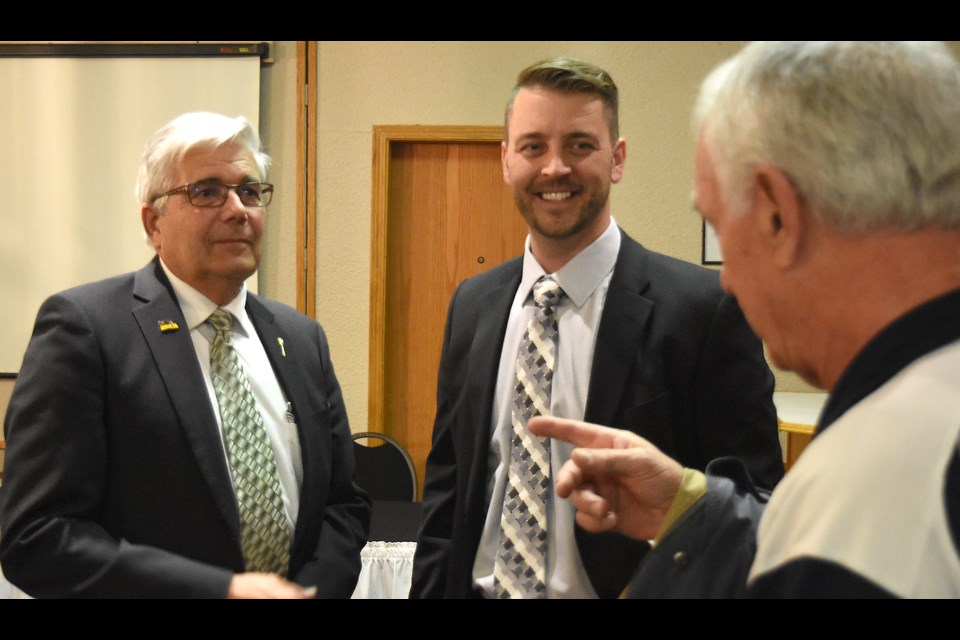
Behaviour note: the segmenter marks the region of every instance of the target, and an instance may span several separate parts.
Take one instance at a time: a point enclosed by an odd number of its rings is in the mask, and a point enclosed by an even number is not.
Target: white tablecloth
[[[3,576],[2,572],[0,572],[0,600],[5,599],[28,599],[31,598],[19,589],[8,582],[6,580]]]
[[[369,541],[361,551],[362,568],[356,589],[352,597],[356,599],[406,599],[409,593],[412,575],[413,557],[416,546],[416,542],[395,542]]]
[[[362,568],[357,587],[352,597],[356,599],[407,599],[411,583],[413,558],[416,542],[393,542],[371,541],[361,551]],[[0,572],[0,599],[30,599],[21,590],[7,582]]]

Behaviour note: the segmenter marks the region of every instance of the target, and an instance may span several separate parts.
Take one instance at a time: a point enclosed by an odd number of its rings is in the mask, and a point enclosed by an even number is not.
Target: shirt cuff
[[[685,512],[705,495],[707,490],[707,479],[703,473],[695,469],[684,468],[679,489],[665,516],[659,532],[651,544],[656,545],[682,516]]]

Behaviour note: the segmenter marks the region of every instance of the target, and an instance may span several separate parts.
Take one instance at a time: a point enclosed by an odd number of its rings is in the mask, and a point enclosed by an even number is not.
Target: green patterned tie
[[[241,546],[247,571],[268,572],[286,576],[289,560],[290,533],[286,519],[275,455],[259,412],[249,383],[232,345],[233,315],[219,307],[206,321],[217,331],[210,347],[211,376],[218,401],[239,510],[241,526]]]

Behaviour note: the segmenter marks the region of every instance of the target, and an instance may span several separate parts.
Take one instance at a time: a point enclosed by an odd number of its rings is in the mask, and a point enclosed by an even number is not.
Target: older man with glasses
[[[356,583],[369,524],[370,500],[354,483],[351,429],[323,330],[315,321],[286,306],[249,293],[244,282],[258,269],[264,215],[274,187],[263,181],[270,161],[248,121],[210,113],[189,113],[165,125],[147,143],[136,187],[144,229],[158,256],[140,271],[65,291],[49,298],[40,310],[4,423],[7,448],[4,484],[0,488],[0,563],[7,580],[34,597],[350,597]]]

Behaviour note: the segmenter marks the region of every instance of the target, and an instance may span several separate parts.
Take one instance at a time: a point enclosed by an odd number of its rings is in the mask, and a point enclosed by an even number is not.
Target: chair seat
[[[422,506],[420,502],[385,500],[374,500],[369,535],[370,540],[390,542],[405,542],[417,540],[422,512]]]

